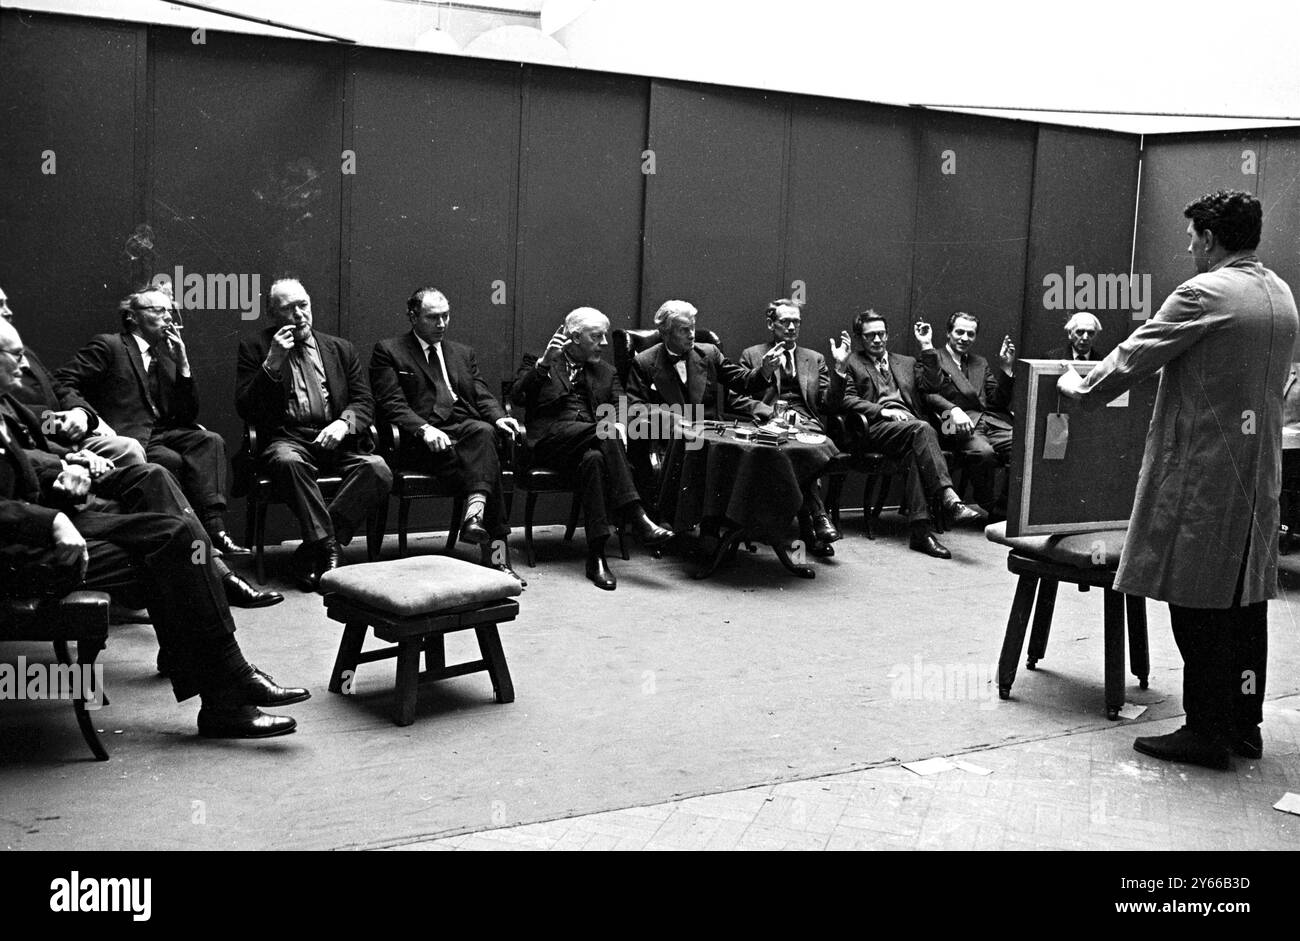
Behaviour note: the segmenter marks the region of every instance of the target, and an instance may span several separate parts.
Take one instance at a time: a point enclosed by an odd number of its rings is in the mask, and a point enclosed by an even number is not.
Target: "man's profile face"
[[[8,300],[7,295],[1,287],[0,290],[0,315],[5,321],[12,322],[14,315],[8,304]]]
[[[582,363],[599,361],[604,350],[608,344],[607,337],[608,323],[600,320],[585,321],[574,331],[570,333],[570,338],[573,342],[569,349],[569,355],[574,361]]]
[[[450,306],[445,297],[439,293],[431,292],[423,296],[419,313],[409,315],[414,332],[424,341],[430,344],[441,342],[446,332],[450,318]]]
[[[862,324],[860,336],[867,354],[877,360],[885,354],[888,341],[888,336],[885,322],[877,320],[868,320]]]
[[[774,311],[768,322],[775,343],[782,345],[789,349],[794,349],[797,343],[801,321],[801,314],[799,308],[792,306],[781,306]]]
[[[1206,273],[1210,268],[1204,242],[1204,235],[1197,233],[1193,222],[1189,220],[1186,230],[1190,240],[1188,248],[1188,252],[1192,255],[1195,268],[1198,273]]]
[[[166,342],[167,331],[173,322],[173,302],[172,297],[161,290],[143,292],[130,302],[138,334],[151,346]]]
[[[696,316],[687,314],[676,314],[668,317],[664,322],[661,328],[661,336],[668,350],[675,355],[684,355],[693,347],[696,328]]]
[[[295,329],[295,339],[300,342],[306,339],[311,332],[313,320],[310,297],[298,281],[286,281],[278,284],[272,289],[269,300],[272,315],[276,318],[280,326],[293,325]]]
[[[21,384],[23,366],[27,364],[21,338],[11,326],[0,330],[0,394],[10,392]]]
[[[976,321],[967,317],[957,317],[948,335],[949,343],[956,352],[963,355],[968,354],[977,336],[978,325]]]
[[[1085,356],[1091,353],[1096,331],[1091,324],[1084,326],[1079,326],[1068,331],[1069,342],[1075,353],[1081,356]]]

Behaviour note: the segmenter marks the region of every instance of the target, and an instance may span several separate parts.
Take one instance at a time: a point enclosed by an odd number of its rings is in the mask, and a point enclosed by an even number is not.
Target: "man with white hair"
[[[1046,358],[1082,361],[1096,361],[1101,358],[1093,348],[1097,335],[1102,331],[1102,326],[1098,318],[1090,312],[1080,311],[1071,316],[1064,326],[1067,337],[1067,345],[1049,351]]]
[[[555,469],[570,478],[583,503],[588,554],[586,576],[602,590],[615,590],[618,581],[606,562],[604,547],[612,529],[609,519],[610,510],[621,515],[626,526],[646,545],[660,545],[673,537],[673,531],[655,524],[646,514],[637,491],[623,441],[608,422],[597,422],[597,414],[603,407],[616,409],[624,392],[613,367],[602,359],[610,323],[604,314],[589,306],[572,310],[549,341],[544,353],[515,385],[511,399],[526,410],[526,438],[536,462]]]
[[[670,300],[663,303],[655,313],[654,322],[660,333],[662,342],[635,355],[628,377],[628,396],[631,402],[649,405],[692,406],[701,407],[705,419],[722,419],[725,411],[725,389],[743,394],[752,371],[728,360],[718,347],[709,343],[697,343],[695,339],[698,312],[695,306],[683,300]]]

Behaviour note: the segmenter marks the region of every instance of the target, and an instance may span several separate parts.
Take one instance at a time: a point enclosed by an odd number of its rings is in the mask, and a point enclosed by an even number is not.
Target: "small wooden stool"
[[[1007,568],[1019,577],[998,664],[999,697],[1009,699],[1031,614],[1034,620],[1025,667],[1032,671],[1045,655],[1059,582],[1077,584],[1082,592],[1098,586],[1104,593],[1104,655],[1105,703],[1107,719],[1116,720],[1125,700],[1124,659],[1126,608],[1131,671],[1142,689],[1148,689],[1149,657],[1144,598],[1114,591],[1113,582],[1126,531],[1109,531],[1058,536],[1006,537],[1004,522],[986,528],[987,539],[1010,547]]]
[[[333,693],[351,692],[358,664],[393,658],[397,658],[395,723],[402,727],[413,722],[420,680],[438,680],[485,671],[491,678],[497,703],[513,702],[515,694],[496,624],[516,618],[521,587],[517,580],[499,571],[445,556],[425,556],[348,566],[329,572],[320,580],[328,617],[345,625],[328,688]],[[482,659],[448,666],[445,661],[445,634],[473,628],[477,636]],[[362,648],[368,627],[391,646],[363,653]],[[423,651],[426,669],[421,675],[418,661]]]

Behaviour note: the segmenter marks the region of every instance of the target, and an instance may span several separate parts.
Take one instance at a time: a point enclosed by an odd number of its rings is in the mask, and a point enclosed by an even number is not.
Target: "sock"
[[[480,492],[475,492],[468,495],[466,499],[466,507],[464,517],[466,521],[478,515],[482,515],[485,511],[486,501],[486,495]]]

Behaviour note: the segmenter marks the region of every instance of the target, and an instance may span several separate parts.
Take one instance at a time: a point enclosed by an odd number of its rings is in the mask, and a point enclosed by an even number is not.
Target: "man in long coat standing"
[[[1085,379],[1067,370],[1057,387],[1088,405],[1101,405],[1162,368],[1128,534],[1115,580],[1116,590],[1168,602],[1175,640],[1184,660],[1184,727],[1169,735],[1137,738],[1134,749],[1153,757],[1227,769],[1231,752],[1253,759],[1262,756],[1261,724],[1267,649],[1267,601],[1276,596],[1283,389],[1298,328],[1297,310],[1290,288],[1256,257],[1263,217],[1258,199],[1246,192],[1227,190],[1205,195],[1184,208],[1197,275],[1176,288],[1157,313],[1111,352]]]

